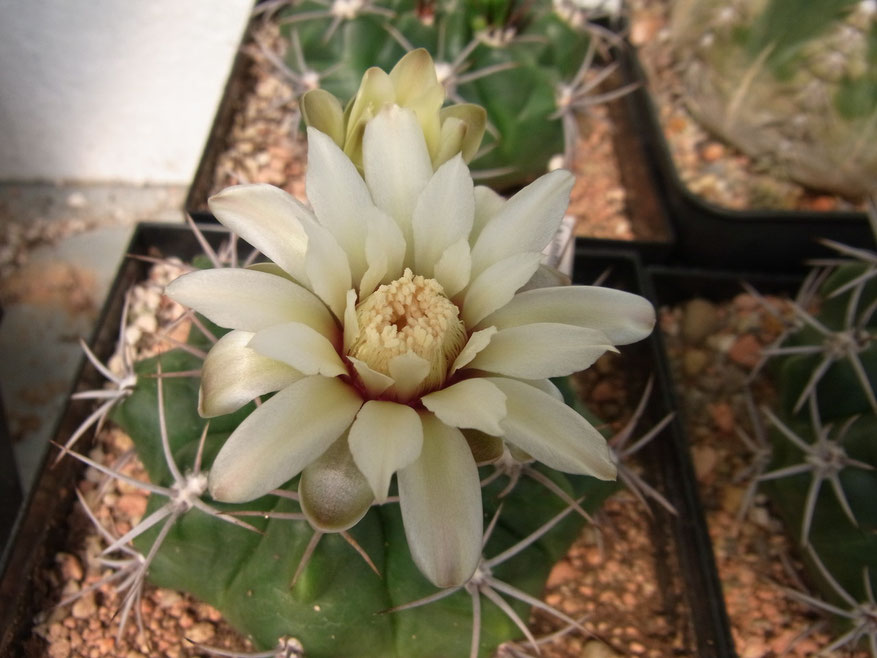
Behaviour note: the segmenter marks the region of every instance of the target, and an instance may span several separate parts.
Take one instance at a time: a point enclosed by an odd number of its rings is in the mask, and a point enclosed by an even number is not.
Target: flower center
[[[430,364],[429,372],[418,388],[418,394],[440,387],[450,367],[466,341],[465,327],[459,317],[459,308],[444,295],[443,287],[435,280],[415,275],[407,267],[402,277],[388,284],[383,285],[358,305],[356,311],[359,331],[347,354],[363,361],[376,371],[390,376],[390,361],[395,357],[414,352]]]

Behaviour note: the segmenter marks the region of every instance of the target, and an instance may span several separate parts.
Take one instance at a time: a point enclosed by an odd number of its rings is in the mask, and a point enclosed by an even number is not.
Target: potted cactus
[[[233,246],[229,262],[205,245],[214,267],[200,270],[198,261],[166,288],[170,298],[198,310],[182,348],[134,364],[122,348],[115,373],[87,349],[90,363],[109,380],[109,388],[80,391],[77,398],[98,400],[100,407],[63,441],[60,454],[152,494],[144,518],[118,538],[105,530],[102,556],[125,592],[119,629],[137,612],[144,578],[188,590],[221,608],[228,619],[266,649],[312,655],[485,655],[520,633],[539,649],[521,617],[529,606],[539,607],[576,629],[580,622],[536,599],[546,574],[587,514],[609,491],[618,465],[605,439],[550,377],[586,368],[603,352],[648,336],[655,321],[651,304],[636,294],[591,286],[556,285],[563,277],[541,265],[542,253],[561,220],[571,185],[569,172],[552,171],[507,200],[487,188],[474,186],[466,164],[467,142],[458,131],[438,131],[435,160],[427,131],[446,120],[431,63],[417,50],[386,78],[372,71],[356,93],[369,118],[338,115],[330,98],[320,98],[308,112],[310,127],[309,208],[275,188],[260,185],[231,188],[210,201],[216,215],[271,260],[241,267]],[[151,480],[145,484],[84,454],[77,446],[88,428],[111,416],[128,431]],[[465,136],[478,129],[469,109],[453,117]],[[389,82],[391,95],[372,106],[382,81]],[[626,446],[629,432],[617,446],[627,456],[646,442]],[[19,566],[35,559],[18,549],[12,561]],[[361,141],[336,140],[339,119],[342,133]]]
[[[299,517],[294,500],[276,500],[290,509],[259,509],[252,505],[224,506],[203,497],[212,507],[247,513],[233,516],[252,526],[268,525],[268,535],[258,536],[192,508],[170,522],[176,512],[168,506],[169,496],[189,490],[177,485],[169,463],[172,458],[182,480],[191,476],[196,490],[199,473],[207,473],[225,425],[214,420],[205,440],[200,472],[195,462],[204,422],[190,406],[197,403],[198,381],[191,376],[201,361],[198,351],[211,345],[195,327],[193,344],[134,365],[118,358],[126,313],[134,324],[130,287],[143,281],[158,253],[188,270],[192,261],[203,267],[207,263],[195,234],[184,227],[140,225],[128,251],[138,257],[123,266],[94,345],[94,363],[114,363],[136,374],[136,382],[115,369],[116,381],[103,389],[99,369],[88,365],[77,397],[65,416],[57,445],[77,436],[70,449],[91,459],[102,452],[88,449],[90,433],[79,431],[99,420],[91,411],[112,400],[111,416],[129,427],[149,469],[162,472],[148,489],[153,496],[144,520],[153,512],[168,513],[158,524],[173,523],[156,554],[150,556],[150,544],[161,529],[155,526],[129,545],[117,544],[125,529],[112,534],[94,517],[101,543],[94,557],[101,561],[101,586],[109,579],[121,588],[109,613],[100,612],[109,637],[124,634],[129,647],[143,644],[136,632],[144,574],[143,560],[149,557],[148,579],[176,589],[188,588],[220,606],[237,627],[256,636],[256,645],[296,652],[299,640],[287,636],[261,639],[267,623],[260,591],[234,602],[233,592],[251,577],[231,585],[222,576],[240,556],[240,544],[223,537],[229,530],[241,532],[242,541],[262,547],[246,572],[257,571],[270,537],[284,544],[267,559],[283,586],[277,596],[288,601],[269,615],[272,619],[292,601],[313,621],[339,598],[331,564],[359,573],[368,586],[352,599],[348,590],[341,597],[350,608],[380,601],[383,592],[398,591],[399,579],[414,576],[420,590],[434,591],[412,563],[402,535],[394,549],[377,546],[368,538],[375,528],[371,516],[348,533],[382,573],[379,577],[342,535],[326,535],[316,544],[309,561],[301,559],[316,536],[306,521],[282,517],[285,510]],[[659,504],[651,505],[650,541],[655,547],[661,598],[682,606],[661,611],[702,655],[728,655],[714,575],[708,568],[709,544],[689,482],[690,476],[662,379],[634,415],[639,425],[624,427],[609,444],[619,459],[619,476]],[[518,475],[487,465],[480,473],[495,480],[485,491],[485,506],[502,500],[503,514],[517,508],[519,497],[542,510],[530,519],[548,533],[529,537],[534,543],[521,552],[499,550],[525,539],[513,526],[530,521],[500,519],[484,552],[493,567],[489,584],[526,623],[528,606],[498,588],[520,587],[530,596],[537,596],[546,573],[584,522],[579,509],[568,509],[574,494],[553,471],[526,465]],[[50,454],[1,576],[3,629],[0,648],[14,656],[27,644],[44,646],[31,636],[33,616],[58,600],[58,591],[43,592],[47,580],[38,571],[42,563],[53,564],[55,550],[79,553],[69,542],[68,522],[82,462],[70,455],[56,463],[55,453]],[[404,619],[406,632],[425,619],[431,629],[439,618],[452,624],[438,646],[447,655],[468,655],[475,624],[481,631],[481,647],[523,635],[510,619],[498,614],[488,594],[482,593],[480,617],[473,618],[471,590],[449,595],[445,605],[395,613],[382,603],[377,620],[360,610],[344,618],[361,620],[376,634],[387,618]],[[577,279],[587,283],[612,269],[606,284],[635,292],[640,286],[635,258],[598,249],[579,249],[575,259]],[[643,389],[645,372],[661,373],[653,341],[625,347],[623,357],[633,396]],[[103,479],[119,469],[110,461],[96,462],[88,477],[95,485],[80,502],[94,508]],[[213,226],[200,226],[205,239],[225,261],[220,245],[229,239],[228,233]],[[598,487],[579,505],[592,512],[602,496],[618,488],[614,483],[590,483]],[[646,462],[657,466],[641,473],[629,469],[627,459],[641,448]],[[166,412],[164,421],[173,457],[164,456],[159,408],[159,390]],[[497,499],[494,494],[520,479],[519,492]],[[566,399],[583,411],[581,404],[559,380]],[[520,651],[533,651],[525,637],[512,643]],[[398,506],[390,503],[375,514],[398,514]],[[76,591],[61,598],[68,605],[78,603]],[[320,622],[303,635],[321,634]],[[145,486],[122,481],[123,490]],[[183,366],[187,369],[180,378],[170,371]],[[288,546],[288,533],[303,535]],[[303,641],[319,655],[319,643]],[[249,582],[258,584],[269,577],[264,573]],[[244,245],[239,264],[251,253]],[[190,650],[209,651],[210,642]],[[116,553],[102,552],[114,544],[120,549]],[[144,608],[143,625],[151,623]],[[155,380],[159,362],[162,380]]]
[[[698,470],[699,489],[704,500],[738,653],[827,651],[869,648],[876,656],[874,515],[871,501],[877,490],[877,454],[874,450],[875,368],[874,335],[875,257],[872,252],[831,242],[823,243],[835,256],[817,261],[809,276],[751,274],[742,290],[739,273],[686,268],[650,268],[676,383]],[[782,610],[781,619],[772,618],[763,611],[772,606]],[[872,223],[877,227],[877,208],[871,206]],[[795,646],[806,637],[811,649]]]
[[[793,0],[745,1],[728,4],[711,0],[684,0],[668,10],[667,48],[678,76],[678,88],[663,95],[680,99],[696,120],[712,134],[743,153],[776,180],[793,180],[818,192],[840,194],[850,199],[839,211],[787,210],[777,201],[770,201],[769,185],[751,197],[763,200],[732,209],[691,190],[680,174],[653,105],[640,107],[644,122],[657,132],[651,157],[665,189],[681,244],[681,254],[688,263],[729,268],[793,271],[808,258],[828,255],[814,240],[818,235],[850,244],[861,244],[869,237],[864,214],[854,209],[873,189],[877,156],[870,144],[877,113],[874,47],[877,31],[877,15],[871,0],[800,3]],[[783,239],[788,248],[781,254],[759,254],[758,245]],[[702,165],[703,176],[726,188],[721,167]],[[652,84],[665,84],[665,76],[653,76]],[[732,252],[725,246],[730,242],[741,246]],[[735,233],[749,237],[734,241]]]
[[[226,99],[186,204],[196,217],[206,219],[206,197],[230,182],[265,179],[299,195],[305,148],[301,139],[286,135],[308,114],[308,98],[317,90],[337,97],[343,109],[352,98],[363,73],[371,64],[388,71],[403,54],[424,48],[436,59],[436,72],[448,98],[460,105],[476,104],[486,108],[484,141],[471,161],[474,179],[499,191],[512,191],[553,167],[582,168],[586,156],[575,153],[596,121],[614,126],[606,132],[613,145],[603,156],[612,161],[605,176],[612,189],[629,188],[618,203],[613,195],[607,223],[646,245],[648,260],[664,258],[673,237],[650,178],[644,174],[642,137],[631,123],[630,110],[622,98],[638,87],[640,81],[623,77],[615,60],[624,43],[618,33],[617,13],[583,8],[580,3],[522,2],[483,3],[413,2],[340,3],[293,2],[267,3],[257,10],[246,52],[251,53],[258,88],[279,87],[276,99],[260,101],[262,91],[247,92],[244,109],[230,111],[241,104],[241,83],[232,79]],[[250,140],[260,144],[266,132],[270,160],[249,157]],[[597,116],[588,117],[591,106],[606,103]],[[604,236],[613,237],[620,233],[600,224]],[[586,196],[584,181],[573,196]],[[280,122],[282,137],[272,134]],[[241,149],[237,144],[230,134],[240,135]],[[585,213],[576,205],[575,216]]]
[[[877,306],[876,255],[872,252],[831,242],[839,257],[822,261],[807,282],[811,292],[809,305],[795,304],[796,318],[776,346],[767,350],[768,366],[774,370],[781,401],[778,410],[763,409],[769,423],[773,459],[759,479],[793,535],[820,596],[791,592],[792,596],[834,617],[838,635],[826,650],[865,645],[877,656],[877,522],[872,501],[877,494],[877,444],[874,439],[877,428],[877,352],[874,313]],[[871,205],[872,224],[877,231],[877,206]]]
[[[553,156],[562,156],[563,166],[569,166],[579,129],[576,112],[627,93],[632,85],[608,89],[601,87],[616,67],[608,59],[610,48],[620,45],[619,37],[595,21],[606,13],[582,8],[573,3],[531,2],[480,2],[398,0],[352,6],[342,3],[294,2],[275,16],[290,44],[286,62],[293,72],[343,99],[351,98],[365,69],[372,64],[388,70],[404,52],[423,47],[435,57],[438,75],[450,99],[475,103],[487,109],[488,132],[482,149],[473,160],[472,167],[479,180],[497,189],[523,185],[546,171]]]

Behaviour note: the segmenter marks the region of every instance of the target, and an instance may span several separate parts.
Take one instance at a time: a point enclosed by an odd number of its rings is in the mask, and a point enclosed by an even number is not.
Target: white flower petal
[[[556,323],[534,323],[499,330],[486,347],[470,362],[468,367],[493,372],[511,377],[527,379],[538,379],[568,375],[587,368],[608,350],[617,351],[604,334],[598,330]]]
[[[509,302],[517,290],[526,283],[539,266],[541,254],[535,253],[519,253],[504,259],[488,267],[471,282],[465,293],[462,311],[462,318],[467,327],[475,327],[487,316]]]
[[[350,428],[349,437],[349,448],[357,467],[368,481],[377,503],[382,503],[386,501],[392,475],[398,470],[408,466],[420,455],[423,439],[422,423],[416,411],[409,406],[392,402],[371,400],[364,404]]]
[[[393,105],[387,105],[366,126],[363,141],[363,160],[364,176],[375,204],[389,214],[400,228],[407,244],[406,264],[413,258],[411,222],[417,199],[433,174],[431,162],[422,131],[412,110]]]
[[[362,384],[371,398],[377,398],[394,384],[394,380],[390,377],[373,369],[363,361],[349,355],[347,358],[353,366]]]
[[[393,357],[388,364],[388,369],[395,384],[395,392],[398,399],[403,402],[411,399],[415,394],[431,370],[431,365],[427,360],[412,352]]]
[[[567,208],[574,177],[567,170],[557,170],[544,175],[507,200],[500,211],[485,225],[472,249],[473,273],[480,273],[493,263],[522,252],[541,252],[553,237]]]
[[[318,457],[348,428],[362,404],[362,400],[353,389],[338,379],[315,376],[304,378],[279,392],[248,416],[229,437],[218,454],[209,472],[209,490],[214,499],[223,502],[241,503],[258,498],[292,478]]]
[[[368,511],[374,499],[371,487],[354,462],[347,443],[347,434],[343,434],[316,460],[303,469],[298,489],[300,505],[307,519],[313,527],[322,532],[341,532],[354,526]]]
[[[561,286],[571,286],[571,278],[556,268],[549,266],[543,262],[528,282],[520,289],[519,294],[522,292],[536,289]]]
[[[307,195],[320,224],[329,230],[347,255],[354,280],[359,281],[366,269],[365,250],[366,226],[363,217],[374,205],[366,185],[353,163],[329,136],[313,128],[308,128],[308,164],[306,178]]]
[[[313,214],[293,197],[281,189],[267,184],[247,184],[227,188],[207,200],[211,211],[221,223],[252,245],[303,284],[309,283],[304,266],[304,257],[309,243],[302,223],[314,222]]]
[[[410,466],[398,472],[400,503],[407,541],[414,561],[427,578],[438,587],[453,587],[463,585],[472,575],[480,559],[483,527],[480,483],[476,466],[467,442],[459,430],[446,426],[430,414],[421,414],[424,436],[420,457]]]
[[[347,354],[354,339],[359,334],[359,325],[356,313],[357,293],[352,289],[347,292],[343,323],[343,338],[342,342],[343,348],[343,353]]]
[[[352,277],[347,255],[329,231],[317,223],[306,226],[309,241],[305,261],[305,266],[312,290],[318,295],[339,319],[343,317],[346,301],[347,291],[352,288]]]
[[[597,286],[562,286],[527,291],[518,294],[506,305],[483,320],[481,324],[485,326],[495,326],[501,329],[536,322],[547,322],[568,324],[601,330],[614,345],[623,345],[641,340],[650,334],[655,325],[655,310],[651,303],[644,298],[627,292]]]
[[[490,435],[499,436],[504,433],[499,424],[506,414],[506,396],[492,382],[482,378],[476,378],[461,381],[448,387],[423,396],[421,400],[425,407],[432,412],[445,424],[453,427],[475,429]]]
[[[470,244],[474,245],[482,230],[493,217],[497,215],[503,207],[506,201],[503,197],[492,189],[486,186],[476,186],[474,190],[475,206],[475,215],[472,230],[470,234]]]
[[[562,402],[526,383],[506,378],[489,378],[507,397],[508,414],[501,424],[505,431],[504,439],[550,467],[563,472],[591,475],[599,479],[610,480],[615,479],[616,467],[611,458],[605,438],[579,414]]]
[[[539,379],[535,380],[518,380],[528,385],[532,386],[545,393],[551,396],[560,402],[564,402],[564,398],[562,393],[558,387],[549,379]]]
[[[446,295],[450,298],[455,296],[469,284],[471,268],[471,257],[468,239],[464,237],[447,248],[436,263],[434,269],[434,277],[442,286]]]
[[[458,370],[468,365],[476,355],[488,345],[492,337],[497,331],[495,327],[487,327],[487,328],[474,332],[469,338],[466,344],[456,358],[449,374],[453,374]]]
[[[369,295],[382,283],[388,283],[402,275],[402,265],[405,257],[406,243],[401,231],[392,218],[382,211],[376,209],[368,218],[368,231],[365,245],[365,249],[368,268],[359,285],[360,296],[361,300]]]
[[[307,375],[319,374],[329,378],[347,374],[347,370],[334,345],[324,336],[310,327],[301,323],[289,323],[270,327],[256,333],[247,346],[263,355],[287,364]]]
[[[302,373],[285,364],[264,356],[246,346],[254,334],[244,331],[232,331],[221,337],[210,350],[202,365],[201,384],[199,396],[199,412],[202,417],[208,418],[231,413],[258,396],[284,388],[303,377]]]
[[[264,272],[245,269],[222,268],[195,271],[182,275],[167,286],[165,293],[175,301],[192,308],[220,326],[249,331],[257,331],[276,324],[291,322],[302,322],[327,335],[334,335],[338,333],[337,325],[325,305],[311,292],[288,279]]]
[[[435,265],[448,247],[469,236],[474,218],[474,195],[472,178],[460,154],[439,167],[422,192],[414,209],[412,224],[415,271],[426,277],[433,277]]]

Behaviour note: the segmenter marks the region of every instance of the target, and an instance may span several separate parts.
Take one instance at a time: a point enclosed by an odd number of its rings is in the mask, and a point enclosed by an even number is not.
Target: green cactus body
[[[862,326],[852,326],[847,317],[847,308],[850,302],[850,293],[830,297],[833,291],[864,273],[864,265],[850,264],[837,269],[824,283],[821,290],[819,310],[815,315],[818,325],[806,323],[785,342],[787,347],[822,347],[814,353],[794,355],[784,359],[781,365],[781,403],[785,414],[791,414],[815,370],[819,369],[830,353],[836,355],[816,387],[816,395],[822,421],[828,423],[871,410],[867,395],[858,375],[858,367],[853,360],[846,358],[844,349],[854,351],[868,379],[871,390],[877,390],[877,343],[874,339],[874,332],[877,327],[877,319],[871,319]],[[870,301],[877,299],[877,281],[871,280],[863,290],[859,308],[864,310]]]
[[[684,71],[685,93],[691,110],[705,126],[756,159],[772,167],[776,173],[810,187],[853,197],[862,197],[872,192],[877,184],[877,40],[877,5],[871,0],[822,0],[813,3],[796,0],[740,0],[730,3],[718,0],[683,0],[674,7],[672,31],[680,69]]]
[[[389,0],[380,3],[381,13],[373,13],[377,3],[365,3],[356,15],[339,18],[330,15],[325,6],[310,2],[296,3],[277,18],[287,39],[297,39],[309,70],[328,72],[319,85],[342,100],[354,97],[364,70],[374,65],[388,71],[407,49],[424,47],[434,56],[439,77],[451,98],[483,106],[487,111],[489,126],[481,155],[472,161],[473,173],[486,172],[480,181],[499,189],[522,185],[545,172],[552,157],[565,152],[561,112],[568,108],[558,107],[559,85],[574,78],[587,53],[592,36],[583,26],[574,26],[553,12],[552,2],[458,2],[454,1],[425,3],[412,0]],[[293,48],[286,57],[293,70],[301,65]]]
[[[306,521],[249,516],[244,518],[263,534],[237,527],[192,508],[172,525],[150,567],[149,577],[156,584],[187,591],[220,609],[228,621],[262,648],[274,647],[281,636],[300,639],[308,656],[437,656],[468,655],[472,631],[472,602],[466,589],[423,607],[381,614],[386,610],[438,592],[421,574],[410,557],[398,504],[375,507],[349,532],[374,562],[378,576],[339,534],[325,534],[295,584],[291,585],[302,555],[315,533]],[[137,364],[139,385],[113,413],[116,421],[129,432],[153,483],[173,484],[159,441],[158,394],[156,375],[159,358],[163,374],[199,369],[200,359],[180,349]],[[503,511],[483,553],[489,558],[514,545],[567,506],[562,500],[531,479],[524,476],[503,499]],[[552,565],[561,558],[582,527],[583,520],[572,513],[532,546],[492,570],[500,580],[538,598]],[[181,472],[191,468],[205,421],[198,416],[198,378],[170,377],[162,380],[169,445]],[[481,608],[480,656],[491,656],[500,643],[517,639],[521,634],[512,621],[492,603],[483,598]],[[584,507],[594,510],[618,485],[582,476],[568,476],[536,467],[572,497],[586,496]],[[234,414],[211,419],[202,460],[208,466],[233,428],[253,409],[252,403]],[[246,510],[268,513],[299,513],[296,501],[268,495],[245,505],[215,505],[223,511]],[[507,479],[501,477],[483,490],[486,521],[494,514]],[[159,524],[134,540],[137,549],[146,554],[159,533]],[[510,606],[526,621],[529,606],[513,600]],[[152,495],[146,515],[158,509],[165,500]],[[284,488],[295,492],[297,479]]]
[[[773,460],[762,484],[793,537],[800,541],[799,552],[824,601],[847,610],[851,599],[841,596],[836,585],[867,608],[869,593],[877,591],[877,448],[877,417],[868,393],[877,389],[877,346],[872,342],[877,323],[873,318],[873,305],[877,299],[877,279],[862,279],[870,272],[864,263],[849,263],[836,268],[820,287],[818,308],[785,342],[780,350],[815,350],[811,352],[781,356],[775,364],[780,396],[780,412],[772,421]],[[831,296],[843,286],[849,286],[845,292]],[[830,354],[832,358],[830,367],[824,367]]]

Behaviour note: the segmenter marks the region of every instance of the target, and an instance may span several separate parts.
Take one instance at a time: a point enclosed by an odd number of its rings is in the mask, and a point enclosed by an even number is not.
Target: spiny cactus
[[[832,269],[822,280],[814,306],[794,305],[798,321],[789,329],[782,344],[766,350],[777,379],[781,404],[777,413],[765,408],[772,445],[772,461],[758,478],[799,544],[800,552],[824,600],[817,606],[834,615],[843,628],[831,649],[868,638],[872,654],[877,656],[877,615],[873,593],[877,587],[877,443],[877,412],[874,395],[877,378],[877,283],[874,253],[832,244],[845,258],[822,261]],[[796,598],[812,604],[814,597],[795,593]],[[877,229],[877,207],[871,207],[871,220]]]
[[[380,2],[338,0],[323,2],[307,0],[276,11],[276,18],[289,42],[286,62],[294,78],[308,81],[345,101],[354,97],[363,73],[372,65],[388,71],[403,54],[423,47],[434,57],[439,81],[444,85],[448,97],[458,103],[474,103],[487,109],[488,138],[471,165],[481,181],[499,189],[520,185],[547,171],[551,157],[562,154],[568,167],[579,128],[576,112],[626,93],[631,86],[608,90],[599,87],[616,68],[608,63],[610,43],[617,43],[620,37],[591,21],[606,15],[599,5],[583,10],[580,3],[510,0],[467,2],[456,0],[387,0]]]
[[[674,5],[672,33],[680,69],[684,76],[686,100],[697,119],[714,132],[785,177],[814,188],[861,199],[873,191],[877,182],[877,13],[876,0],[823,0],[805,3],[797,0],[683,0]]]
[[[654,328],[655,311],[647,299],[625,292],[595,287],[537,286],[544,251],[561,222],[573,181],[568,171],[547,173],[509,199],[474,184],[465,159],[478,144],[477,107],[440,109],[445,95],[428,54],[420,49],[407,55],[389,74],[370,68],[346,116],[326,92],[308,105],[308,207],[271,185],[244,185],[227,189],[209,200],[216,217],[271,260],[239,268],[234,244],[220,252],[204,247],[213,269],[191,269],[165,287],[168,298],[192,308],[189,338],[172,351],[140,362],[121,379],[89,358],[115,385],[104,408],[130,435],[151,481],[143,483],[70,450],[81,429],[61,449],[102,472],[151,493],[144,519],[104,549],[107,556],[132,544],[143,560],[125,557],[126,615],[147,573],[156,584],[182,588],[223,611],[227,619],[262,646],[297,651],[298,640],[310,656],[483,655],[521,632],[538,647],[522,618],[533,605],[576,627],[580,623],[536,599],[551,566],[575,537],[582,518],[612,490],[617,468],[607,441],[551,380],[587,367],[609,349],[640,340]],[[637,449],[625,446],[629,431],[616,446],[624,455]]]
[[[525,635],[534,649],[542,642],[524,630],[528,609],[537,605],[574,629],[581,624],[537,600],[552,564],[562,556],[588,516],[617,486],[591,478],[562,475],[536,464],[501,460],[482,469],[486,513],[493,513],[481,566],[463,588],[437,590],[420,575],[407,552],[397,503],[375,507],[353,531],[334,535],[317,534],[302,515],[295,481],[250,504],[230,506],[212,502],[205,491],[205,473],[228,434],[253,408],[252,404],[234,414],[205,421],[198,414],[198,376],[205,353],[223,332],[205,319],[185,313],[193,325],[187,344],[137,364],[127,376],[133,383],[111,409],[112,418],[128,430],[151,481],[140,483],[65,446],[61,450],[103,473],[152,493],[144,518],[122,537],[111,535],[90,515],[106,541],[100,560],[113,571],[99,584],[114,582],[123,596],[117,638],[121,635],[132,612],[139,617],[139,603],[144,580],[190,592],[219,608],[228,620],[264,647],[276,647],[253,655],[299,655],[303,644],[312,656],[329,655],[490,655],[497,647]],[[633,451],[657,433],[666,421],[626,448],[649,394],[649,386],[632,420],[611,443],[623,454]],[[570,385],[557,380],[568,404],[583,411]],[[657,495],[639,476],[633,476],[646,495]],[[204,261],[223,262],[209,246]],[[119,342],[124,346],[125,318],[123,313]],[[92,364],[101,371],[107,370],[90,354]]]
[[[484,551],[491,556],[462,590],[435,590],[418,572],[406,548],[397,504],[374,509],[351,534],[357,539],[328,535],[314,548],[314,531],[301,513],[292,484],[244,507],[206,503],[204,464],[209,464],[230,430],[251,409],[207,423],[197,413],[199,357],[180,348],[137,364],[138,384],[112,412],[113,418],[130,432],[152,483],[137,482],[76,452],[64,451],[102,472],[153,493],[144,519],[122,538],[106,534],[105,559],[120,551],[126,556],[109,580],[120,581],[125,592],[119,634],[137,603],[147,570],[152,583],[188,591],[219,608],[230,622],[254,638],[258,646],[273,647],[280,637],[295,637],[312,656],[357,655],[390,656],[467,655],[489,655],[500,643],[518,638],[529,607],[535,604],[568,623],[579,624],[536,599],[552,564],[561,557],[583,523],[567,516],[583,502],[592,512],[616,486],[585,477],[565,476],[537,466],[530,467],[539,478],[522,478],[510,491],[485,470],[485,508],[495,514]],[[201,349],[210,341],[194,326],[191,343]],[[544,496],[543,481],[563,496]],[[357,558],[351,546],[362,551],[371,565]],[[497,601],[500,592],[512,597],[511,603]]]

